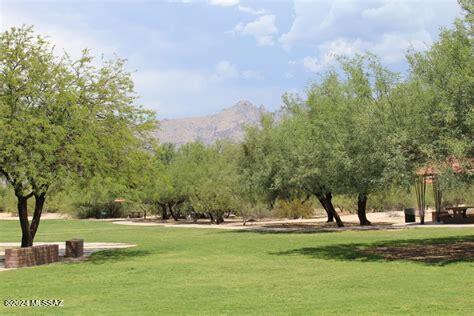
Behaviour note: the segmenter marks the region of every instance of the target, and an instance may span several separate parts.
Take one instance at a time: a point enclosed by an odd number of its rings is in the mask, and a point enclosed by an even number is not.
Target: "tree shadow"
[[[339,244],[321,247],[309,247],[274,253],[274,255],[302,255],[317,259],[369,262],[385,261],[385,262],[398,260],[414,262],[427,265],[442,266],[458,262],[474,262],[474,235],[461,236],[440,238],[400,240],[385,241],[368,244],[357,243],[343,244]]]
[[[310,234],[335,233],[343,231],[341,230],[318,229],[272,229],[266,228],[262,227],[264,228],[247,229],[237,230],[228,230],[224,232],[229,233],[243,233],[264,234],[262,235],[271,234]]]
[[[375,223],[369,226],[361,226],[357,223],[345,223],[345,227],[337,227],[335,223],[319,222],[314,223],[280,223],[260,225],[254,228],[251,226],[244,226],[245,228],[241,230],[232,230],[232,232],[247,233],[270,234],[308,234],[331,233],[350,231],[366,231],[389,230],[393,229],[398,230],[402,228],[396,227],[388,223]]]
[[[100,264],[116,262],[134,259],[135,258],[149,255],[151,252],[142,250],[124,249],[112,249],[110,250],[103,250],[92,253],[88,258],[88,262],[95,264]]]

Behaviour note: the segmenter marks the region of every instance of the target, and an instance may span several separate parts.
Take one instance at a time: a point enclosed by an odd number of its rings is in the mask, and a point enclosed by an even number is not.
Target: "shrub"
[[[77,214],[78,218],[84,219],[89,218],[117,218],[124,217],[126,214],[125,208],[122,204],[113,202],[106,202],[104,203],[83,203],[78,205],[77,208],[78,209]]]
[[[240,208],[237,213],[237,214],[241,216],[243,220],[243,225],[245,225],[247,221],[253,220],[271,217],[271,211],[262,203],[258,203],[254,205],[250,203],[246,203],[242,202],[242,204]]]
[[[314,214],[314,210],[311,203],[308,201],[302,201],[298,199],[285,200],[279,199],[281,200],[277,200],[276,206],[274,210],[277,217],[282,218],[290,218],[294,219],[303,218],[310,218]]]

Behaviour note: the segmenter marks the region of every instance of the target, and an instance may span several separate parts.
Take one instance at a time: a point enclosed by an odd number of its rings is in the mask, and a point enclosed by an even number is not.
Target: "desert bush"
[[[442,192],[444,205],[458,205],[463,204],[470,205],[474,203],[474,176],[471,174],[456,174],[452,173],[444,173],[440,175],[440,184]]]
[[[303,201],[296,199],[285,200],[281,199],[277,200],[275,210],[274,208],[274,213],[277,217],[282,218],[290,218],[294,219],[303,218],[310,218],[314,214],[314,210],[311,202],[307,201]]]
[[[237,211],[237,215],[241,216],[243,220],[243,225],[246,225],[247,222],[251,220],[255,220],[264,218],[268,218],[272,216],[271,210],[268,209],[265,205],[266,204],[260,203],[252,204],[247,202],[247,203],[242,202],[240,209]]]
[[[17,205],[14,194],[13,193],[11,189],[7,187],[2,187],[0,184],[0,212],[8,212],[13,213],[17,211]]]
[[[78,205],[77,210],[77,217],[82,219],[93,218],[118,218],[125,217],[127,212],[125,206],[119,203],[117,203],[113,202],[94,203],[88,202],[90,203],[83,203]]]
[[[416,205],[416,198],[413,187],[410,189],[393,187],[389,189],[371,194],[367,203],[367,210],[373,212],[377,212],[401,210],[407,207],[412,207]],[[357,196],[353,195],[336,195],[333,200],[335,206],[342,212],[347,213],[357,213]],[[432,189],[431,185],[427,185],[426,192],[426,199],[427,205],[433,205]]]

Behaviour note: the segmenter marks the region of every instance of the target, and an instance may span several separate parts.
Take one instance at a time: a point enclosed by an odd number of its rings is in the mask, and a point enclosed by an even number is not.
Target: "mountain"
[[[158,138],[161,143],[171,143],[179,145],[194,141],[200,141],[206,144],[209,144],[217,140],[222,140],[239,141],[243,139],[244,133],[244,125],[255,125],[259,124],[261,114],[268,113],[262,105],[258,107],[247,101],[240,101],[231,107],[224,109],[216,114],[206,116],[177,119],[167,119],[160,121],[159,129],[153,133]]]

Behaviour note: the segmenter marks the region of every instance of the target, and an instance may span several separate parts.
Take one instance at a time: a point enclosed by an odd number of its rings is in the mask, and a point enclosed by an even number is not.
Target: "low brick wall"
[[[23,248],[5,249],[5,268],[16,268],[39,265],[51,263],[59,261],[59,245],[41,245],[37,246]]]

